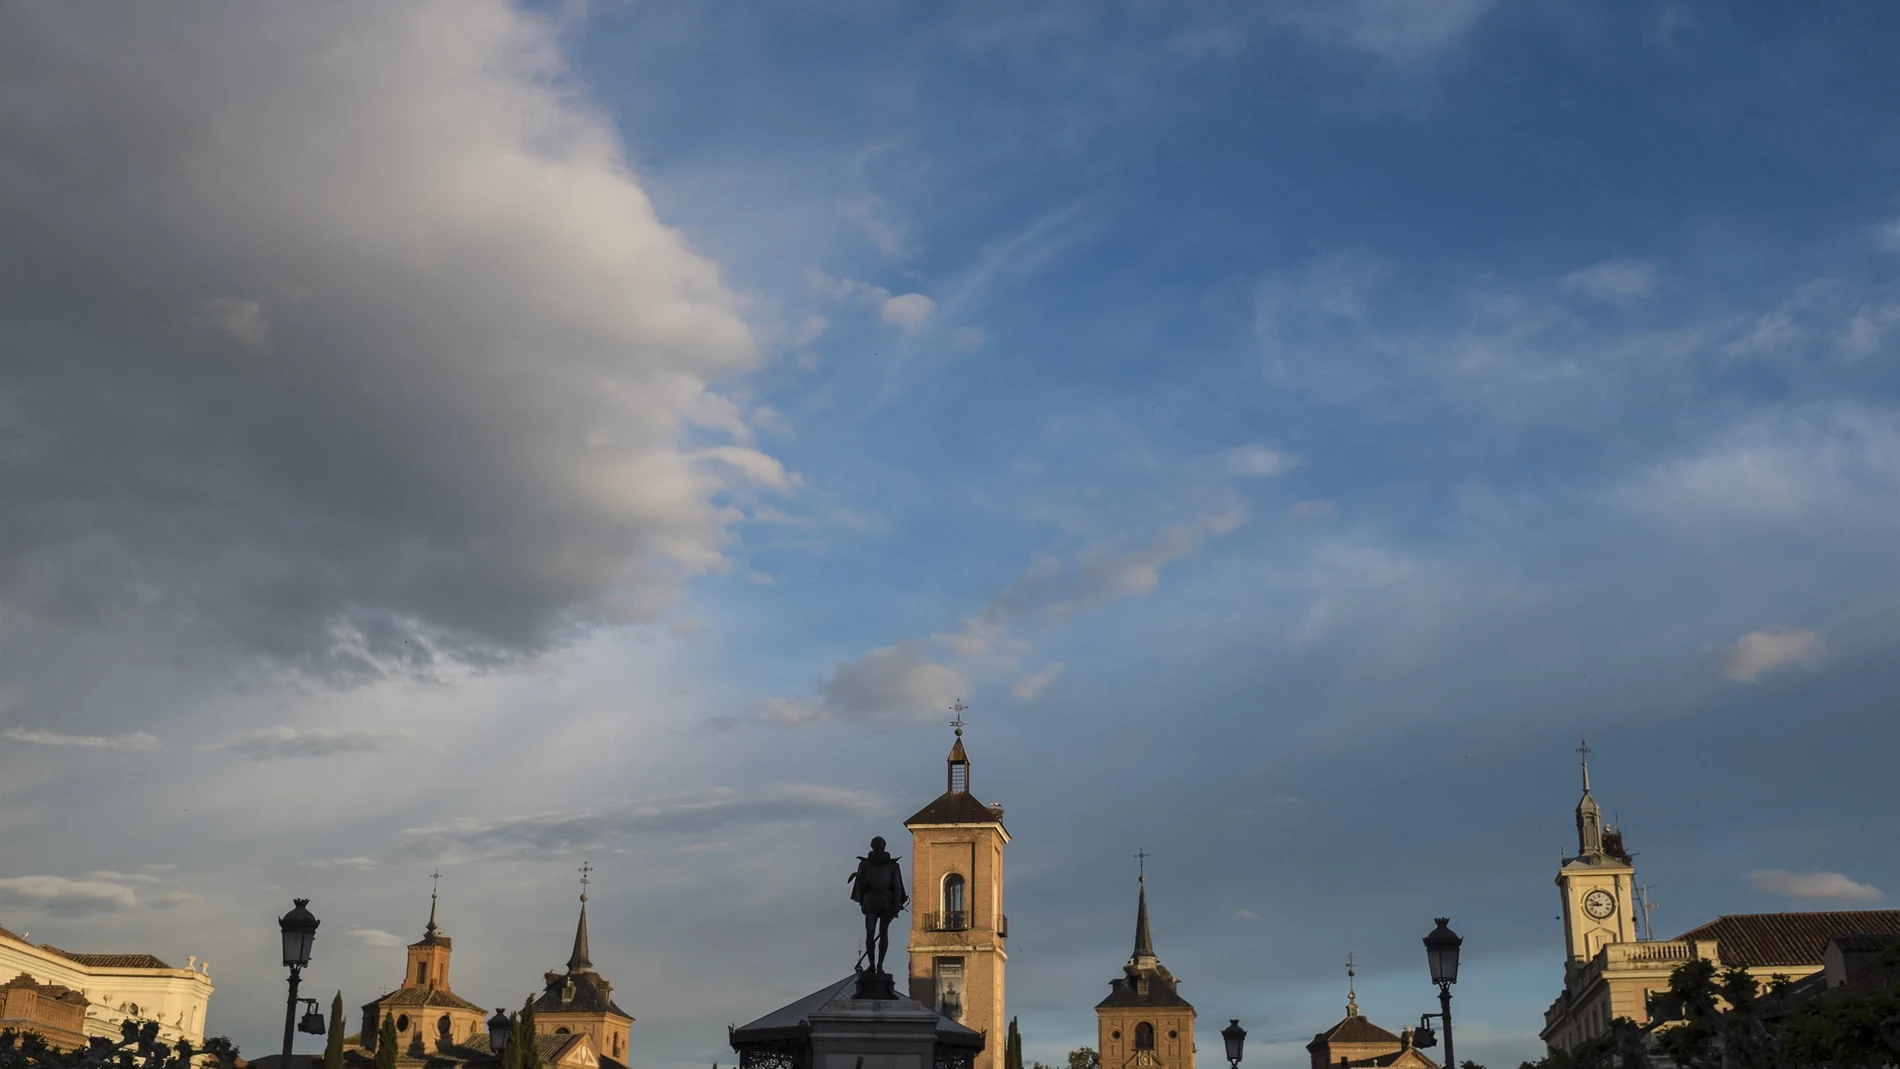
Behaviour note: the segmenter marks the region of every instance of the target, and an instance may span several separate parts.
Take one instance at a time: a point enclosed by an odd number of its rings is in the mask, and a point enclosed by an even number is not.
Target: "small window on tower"
[[[418,962],[416,980],[418,984],[427,984],[427,962]]]
[[[968,792],[968,764],[961,762],[955,762],[950,767],[950,787],[952,791],[961,792]]]
[[[1135,1049],[1140,1050],[1153,1050],[1155,1046],[1154,1026],[1147,1022],[1141,1022],[1136,1026],[1135,1039]]]
[[[965,894],[966,881],[962,875],[953,872],[943,879],[943,911],[954,916],[945,918],[957,928],[963,927],[961,915],[966,911]]]

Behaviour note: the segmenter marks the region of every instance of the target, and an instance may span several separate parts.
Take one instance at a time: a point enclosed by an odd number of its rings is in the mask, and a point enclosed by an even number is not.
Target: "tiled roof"
[[[1111,981],[1111,993],[1097,1004],[1097,1009],[1135,1007],[1192,1007],[1177,991],[1174,979],[1163,967],[1152,969],[1135,970],[1130,968],[1127,975]],[[1145,995],[1136,981],[1139,977],[1147,980]]]
[[[1884,951],[1895,943],[1896,937],[1890,934],[1851,933],[1853,934],[1837,934],[1831,937],[1830,941],[1839,945],[1845,953],[1876,953]]]
[[[1347,1043],[1383,1043],[1400,1044],[1400,1037],[1374,1024],[1364,1016],[1354,1014],[1343,1019],[1330,1030],[1316,1035],[1314,1039],[1308,1046],[1308,1051],[1331,1042]]]
[[[1900,936],[1900,910],[1872,910],[1864,911],[1844,911],[1726,915],[1681,935],[1680,940],[1717,940],[1720,960],[1724,966],[1754,967],[1782,965],[1820,966],[1828,940],[1836,935],[1865,934]]]
[[[48,944],[41,944],[40,948],[59,955],[82,965],[95,968],[120,968],[171,969],[170,965],[151,954],[90,954],[69,952]]]
[[[906,826],[929,824],[1001,823],[998,815],[967,791],[947,791],[904,822]]]
[[[409,1006],[455,1008],[486,1012],[483,1008],[447,990],[414,986],[399,988],[373,1001],[368,1005],[387,1006]]]
[[[1417,1067],[1417,1069],[1439,1069],[1437,1063],[1413,1048],[1408,1047],[1401,1050],[1351,1064],[1375,1066],[1381,1069],[1401,1069],[1401,1067]]]
[[[616,1005],[611,998],[612,985],[591,971],[572,971],[565,974],[558,974],[548,983],[543,995],[534,1000],[534,1010],[537,1015],[569,1013],[610,1013],[633,1020],[632,1016]],[[570,983],[574,985],[572,998],[563,999],[564,988]]]

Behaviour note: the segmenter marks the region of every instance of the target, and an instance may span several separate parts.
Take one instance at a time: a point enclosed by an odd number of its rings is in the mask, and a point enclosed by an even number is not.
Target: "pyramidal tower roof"
[[[1133,953],[1129,963],[1137,968],[1153,968],[1158,962],[1153,946],[1148,908],[1145,891],[1145,874],[1139,879],[1138,909]]]
[[[590,956],[586,908],[588,897],[586,891],[591,865],[585,863],[582,869],[582,892],[579,897],[581,905],[573,947],[567,966],[568,972],[582,972],[591,971],[593,967]]]
[[[1002,827],[1003,809],[998,805],[985,805],[970,790],[970,761],[962,739],[964,725],[959,714],[967,708],[960,700],[949,708],[958,715],[951,723],[955,731],[955,738],[946,760],[947,779],[945,792],[905,821],[906,826],[957,824],[992,824]]]

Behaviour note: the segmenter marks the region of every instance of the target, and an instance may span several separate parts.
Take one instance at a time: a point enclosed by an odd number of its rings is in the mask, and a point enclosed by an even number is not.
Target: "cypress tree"
[[[1008,1027],[1004,1063],[1004,1069],[1023,1069],[1021,1038],[1017,1018],[1012,1017]]]
[[[397,1069],[398,1041],[393,1015],[386,1008],[381,1016],[381,1023],[378,1033],[374,1058],[374,1069]]]
[[[520,1054],[524,1040],[518,1014],[510,1014],[511,1026],[508,1038],[502,1051],[498,1052],[501,1069],[520,1069]]]
[[[322,1069],[344,1069],[344,1008],[339,989],[334,998],[331,1009],[326,1046],[322,1061]]]
[[[524,1037],[518,1069],[543,1069],[537,1044],[535,1040],[535,1027],[532,995],[525,1001],[515,1030]]]

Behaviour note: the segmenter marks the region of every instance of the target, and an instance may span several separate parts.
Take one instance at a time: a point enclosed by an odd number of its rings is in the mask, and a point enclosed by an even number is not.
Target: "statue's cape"
[[[858,871],[850,875],[847,881],[852,883],[851,900],[862,902],[866,894],[890,895],[899,909],[908,901],[898,857],[887,853],[882,856],[872,855],[860,856]]]

